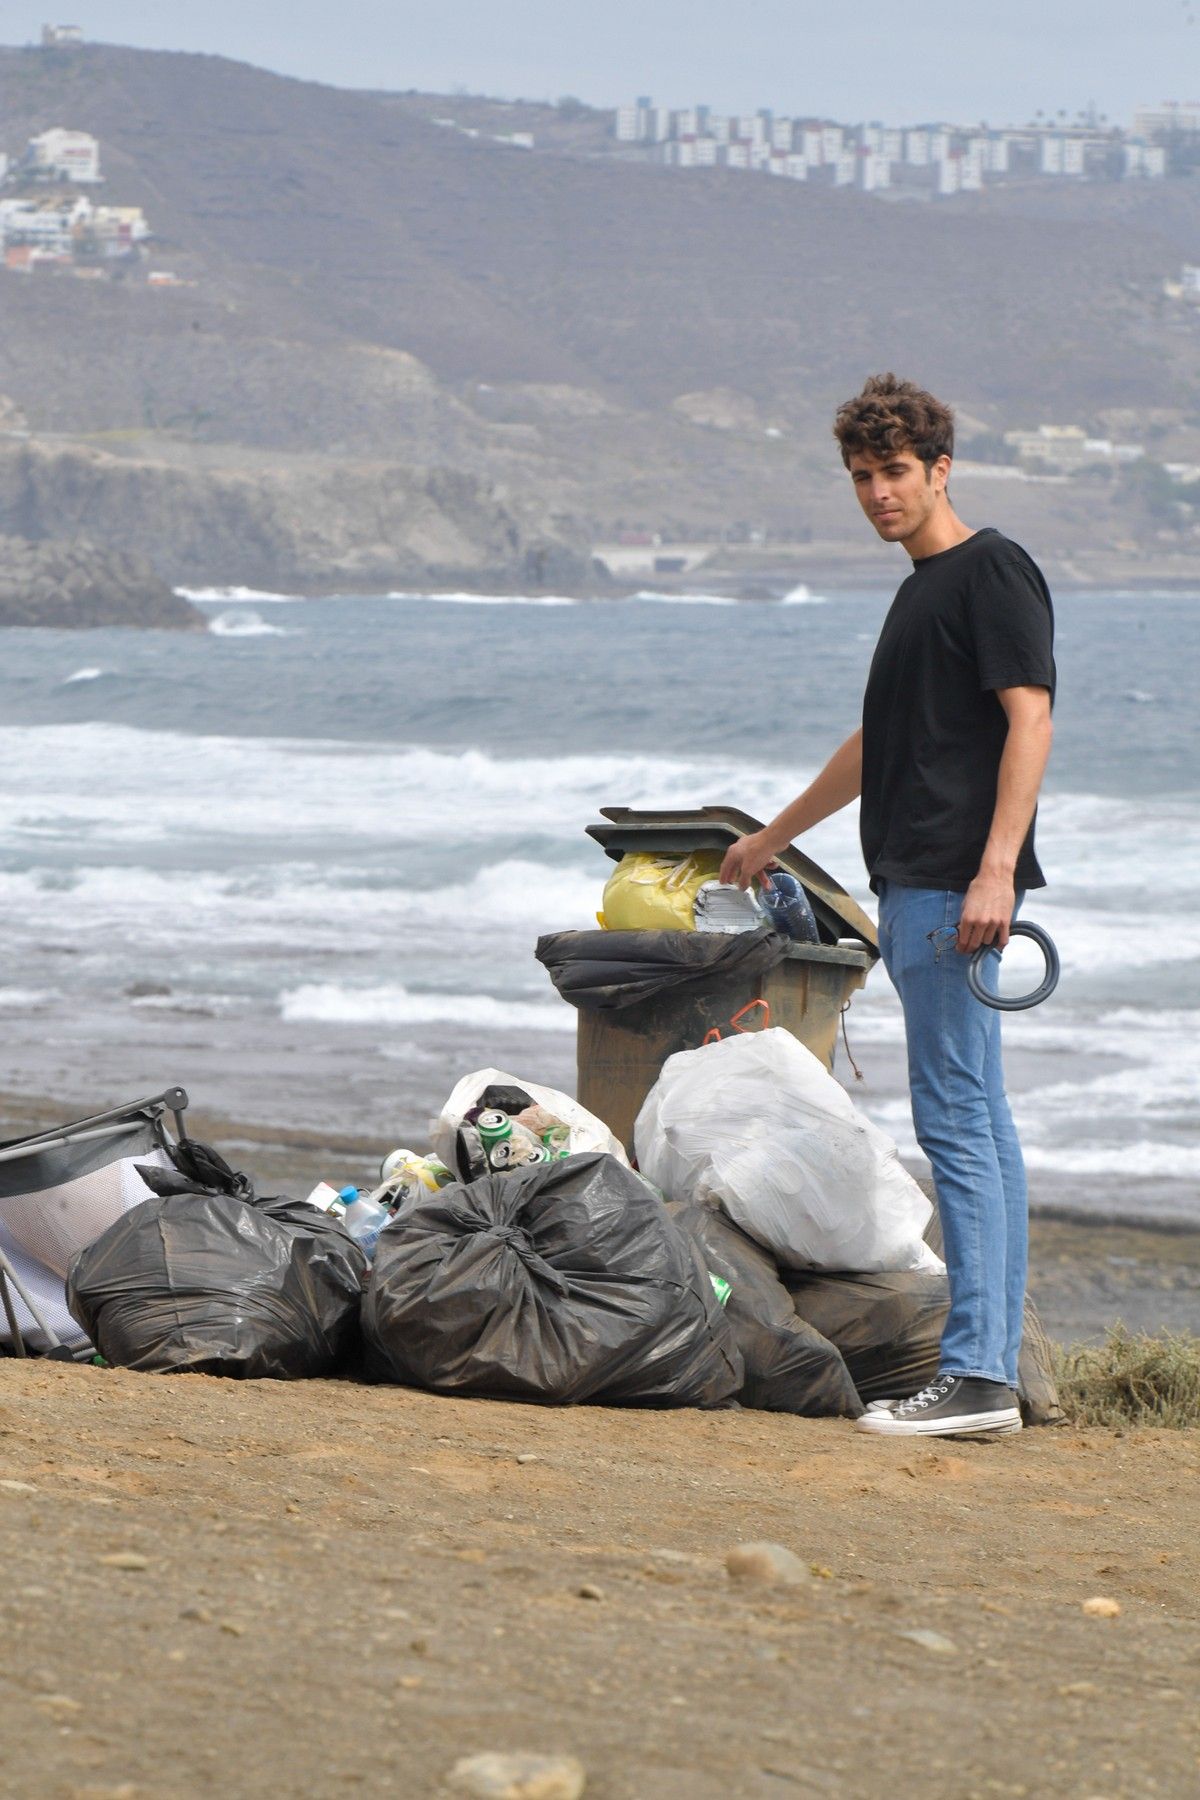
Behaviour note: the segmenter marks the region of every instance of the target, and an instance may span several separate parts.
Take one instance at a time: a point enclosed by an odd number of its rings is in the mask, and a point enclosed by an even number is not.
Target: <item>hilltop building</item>
[[[65,25],[43,24],[41,32],[41,43],[43,48],[53,48],[72,47],[82,44],[84,40],[81,27],[74,25]]]
[[[25,160],[30,170],[47,178],[67,180],[83,185],[98,184],[101,180],[99,142],[89,133],[57,127],[52,128],[29,140]]]
[[[875,192],[894,189],[916,197],[978,192],[995,182],[1020,179],[1089,180],[1161,179],[1168,171],[1168,148],[1150,139],[1167,131],[1200,129],[1200,108],[1142,109],[1134,135],[1091,122],[1074,125],[1041,123],[1019,128],[964,127],[942,121],[900,130],[877,122],[852,127],[830,120],[776,115],[770,108],[739,116],[719,114],[704,104],[670,111],[643,96],[616,109],[613,134],[618,144],[642,147],[643,153],[674,167],[722,167]]]
[[[1140,107],[1134,114],[1132,136],[1139,138],[1150,139],[1165,135],[1200,135],[1200,102],[1165,101],[1156,107]]]
[[[1089,467],[1129,463],[1141,460],[1145,454],[1144,446],[1115,442],[1110,439],[1090,437],[1082,427],[1041,425],[1035,430],[1015,430],[1004,433],[1004,442],[1015,452],[1018,463],[1028,469],[1052,470],[1062,474],[1074,473]]]

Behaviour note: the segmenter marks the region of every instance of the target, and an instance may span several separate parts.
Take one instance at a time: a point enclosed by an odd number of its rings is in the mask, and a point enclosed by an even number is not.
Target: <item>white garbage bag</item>
[[[860,1113],[820,1061],[785,1029],[775,1028],[735,1036],[669,1057],[634,1126],[639,1170],[672,1199],[714,1202],[784,1265],[861,1272],[887,1272],[943,1266],[921,1238],[932,1211],[930,1201],[900,1163],[894,1142]]]
[[[629,1168],[629,1160],[622,1145],[603,1122],[565,1094],[493,1068],[486,1068],[461,1078],[431,1128],[434,1153],[452,1170],[456,1169],[456,1138],[466,1112],[477,1105],[485,1091],[493,1087],[517,1088],[570,1128],[569,1150],[572,1154],[596,1152],[612,1155]]]

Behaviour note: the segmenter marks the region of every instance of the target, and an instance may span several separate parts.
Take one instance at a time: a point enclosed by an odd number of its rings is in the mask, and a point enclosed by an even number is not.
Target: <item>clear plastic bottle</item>
[[[390,1211],[383,1203],[372,1196],[352,1190],[356,1196],[347,1205],[344,1222],[346,1229],[364,1251],[369,1258],[373,1259],[381,1230],[391,1217]]]

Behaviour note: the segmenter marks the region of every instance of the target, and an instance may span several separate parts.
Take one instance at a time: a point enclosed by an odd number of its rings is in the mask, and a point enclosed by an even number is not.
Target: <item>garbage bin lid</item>
[[[710,805],[695,809],[640,810],[610,805],[599,809],[607,823],[588,825],[587,831],[615,861],[630,851],[640,850],[684,854],[705,849],[724,851],[741,837],[762,830],[761,822],[736,807]],[[810,899],[824,936],[833,941],[848,936],[859,939],[878,955],[878,940],[875,926],[853,897],[805,853],[790,845],[776,857],[780,865],[799,879]]]

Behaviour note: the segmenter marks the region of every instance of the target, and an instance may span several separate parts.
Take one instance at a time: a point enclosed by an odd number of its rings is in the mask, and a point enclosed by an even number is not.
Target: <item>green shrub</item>
[[[1056,1370],[1060,1399],[1070,1423],[1082,1426],[1134,1425],[1179,1428],[1200,1427],[1200,1339],[1188,1333],[1135,1334],[1118,1324],[1110,1330],[1103,1345],[1057,1349]]]

